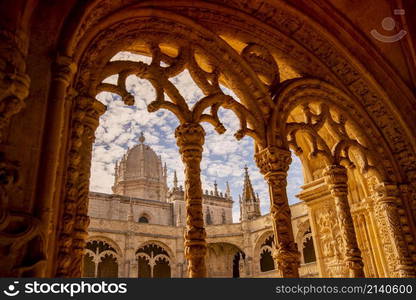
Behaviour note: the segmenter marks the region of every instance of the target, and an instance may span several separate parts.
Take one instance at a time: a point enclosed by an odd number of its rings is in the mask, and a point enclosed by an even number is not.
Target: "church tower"
[[[260,203],[258,195],[255,195],[249,176],[247,166],[245,166],[244,182],[243,191],[242,195],[240,195],[240,221],[252,220],[261,216],[260,211]]]
[[[167,184],[167,172],[166,163],[163,168],[161,157],[156,154],[151,147],[145,144],[145,138],[142,132],[139,140],[139,144],[128,150],[121,160],[116,162],[115,169],[115,181],[112,189],[115,194],[120,195],[143,199],[164,201],[165,203],[168,189]]]

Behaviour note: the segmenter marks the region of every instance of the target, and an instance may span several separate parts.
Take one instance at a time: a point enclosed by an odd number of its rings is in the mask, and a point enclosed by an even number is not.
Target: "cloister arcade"
[[[416,113],[414,93],[381,62],[365,65],[366,58],[372,46],[358,42],[349,36],[338,37],[357,48],[356,53],[304,13],[283,1],[72,1],[47,8],[35,1],[17,1],[7,9],[16,26],[14,31],[0,31],[0,109],[1,151],[0,226],[0,276],[77,277],[86,276],[119,276],[122,252],[106,241],[87,240],[88,214],[88,193],[92,145],[99,118],[107,108],[94,97],[103,90],[120,95],[126,105],[134,105],[134,98],[126,88],[126,77],[133,75],[150,82],[156,91],[155,99],[147,106],[150,113],[164,108],[174,113],[180,123],[174,133],[185,170],[186,228],[184,238],[188,277],[207,277],[209,261],[218,247],[227,247],[229,272],[238,275],[234,264],[244,260],[245,253],[238,246],[208,244],[201,201],[202,195],[200,168],[205,132],[200,122],[208,122],[221,135],[226,129],[218,116],[218,109],[232,110],[241,123],[234,137],[253,139],[255,146],[254,160],[268,185],[270,193],[270,215],[273,231],[260,244],[257,267],[263,272],[275,267],[281,277],[299,277],[299,265],[314,259],[310,249],[301,253],[296,242],[301,240],[307,250],[312,237],[322,276],[359,277],[414,277],[416,257],[416,146],[414,118]],[[308,206],[310,219],[299,239],[293,231],[286,189],[287,172],[291,161],[291,149],[303,162],[305,185],[300,197]],[[135,247],[138,266],[137,277],[172,277],[174,256],[165,248],[153,243]],[[169,79],[186,69],[204,96],[191,106]],[[64,21],[53,33],[55,44],[43,47],[44,34],[35,35],[58,20],[42,21],[42,16],[54,13]],[[151,62],[110,60],[119,51],[128,51],[149,57]],[[52,63],[41,55],[51,51],[56,55]],[[227,86],[237,97],[225,94],[219,85]],[[103,82],[108,76],[118,76],[115,84]],[[33,66],[38,56],[44,59]]]

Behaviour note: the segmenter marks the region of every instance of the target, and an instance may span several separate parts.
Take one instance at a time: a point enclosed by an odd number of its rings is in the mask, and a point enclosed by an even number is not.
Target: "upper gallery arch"
[[[61,38],[60,53],[73,58],[78,64],[79,70],[85,70],[85,62],[89,60],[100,70],[104,65],[118,50],[112,47],[97,48],[97,44],[93,45],[93,40],[99,32],[108,29],[118,21],[119,30],[129,29],[127,20],[146,15],[153,20],[162,14],[168,19],[169,10],[174,24],[183,23],[196,25],[212,35],[203,34],[204,46],[211,51],[210,44],[213,36],[226,41],[237,52],[228,58],[234,59],[250,43],[256,43],[266,47],[274,57],[290,66],[299,74],[317,77],[334,85],[354,97],[357,105],[366,110],[372,123],[379,128],[401,169],[401,176],[415,169],[411,162],[415,160],[416,141],[409,137],[411,122],[407,121],[411,116],[399,112],[394,102],[389,99],[389,94],[403,100],[402,107],[410,107],[409,96],[411,92],[403,82],[392,82],[399,80],[399,76],[391,76],[392,71],[375,64],[368,66],[345,47],[346,42],[353,48],[365,53],[367,44],[359,44],[351,37],[334,37],[324,28],[316,23],[297,9],[282,1],[230,1],[225,4],[216,0],[208,2],[202,1],[158,1],[156,6],[154,1],[120,1],[97,0],[81,5],[68,19]],[[255,82],[246,85],[253,86],[261,93],[253,97],[252,103],[258,103],[265,111],[260,112],[258,107],[252,111],[258,118],[262,113],[267,117],[270,109],[270,102],[267,96],[267,88],[263,87],[257,76],[248,76]],[[115,28],[111,29],[109,37],[109,44],[117,42],[118,49],[126,49],[130,43],[127,38],[118,40]],[[391,78],[388,91],[379,85],[372,74],[386,74],[385,78]],[[91,46],[97,49],[90,58],[86,48]],[[212,56],[223,59],[224,53],[213,51]],[[245,74],[255,73],[253,68],[244,68]],[[236,66],[232,59],[230,64],[223,65],[228,69]],[[85,79],[89,80],[87,72],[82,72]],[[194,38],[198,34],[192,33],[188,37]],[[240,68],[231,73],[241,73]],[[378,69],[369,72],[369,67]],[[190,20],[198,20],[199,25]],[[130,31],[130,37],[134,38]]]

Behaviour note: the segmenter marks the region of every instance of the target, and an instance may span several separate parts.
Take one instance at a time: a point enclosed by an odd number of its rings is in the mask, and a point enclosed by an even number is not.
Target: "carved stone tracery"
[[[379,115],[380,111],[382,111],[381,115],[388,113],[384,110],[380,110],[379,99],[377,95],[372,94],[371,90],[366,89],[365,83],[360,79],[357,73],[353,68],[349,66],[347,61],[344,59],[339,59],[333,51],[332,45],[327,45],[323,49],[318,47],[319,48],[314,49],[314,44],[315,40],[312,40],[308,45],[307,43],[308,49],[316,50],[319,49],[321,55],[320,57],[324,56],[327,61],[331,68],[345,83],[350,84],[353,91],[355,95],[359,94],[359,98],[366,102],[369,106],[374,105],[372,113]],[[233,109],[242,121],[242,125],[240,130],[236,135],[239,139],[245,135],[249,135],[255,138],[260,146],[272,145],[274,146],[276,144],[266,142],[263,128],[257,129],[263,126],[262,118],[259,118],[259,112],[257,111],[251,114],[251,107],[246,102],[242,101],[242,104],[236,101],[232,101],[229,97],[226,101],[221,100],[219,103],[223,101],[220,106],[228,108]],[[255,13],[256,16],[266,17],[269,19],[268,17],[277,15],[283,17],[276,20],[273,20],[276,18],[271,18],[270,22],[277,22],[281,27],[283,31],[287,31],[294,35],[295,38],[302,41],[305,35],[310,34],[304,27],[302,23],[294,17],[287,13],[283,13],[278,9],[272,5],[265,5],[258,9]],[[144,74],[144,76],[148,76],[148,80],[153,82],[158,94],[158,98],[150,106],[150,110],[155,110],[159,108],[165,108],[170,109],[174,111],[178,106],[181,111],[184,107],[181,105],[181,101],[176,101],[176,98],[173,102],[177,107],[173,106],[169,103],[166,103],[163,98],[163,93],[165,90],[168,91],[170,87],[166,89],[166,85],[162,84],[156,79],[158,75],[162,74],[165,72],[160,73],[158,68],[154,68],[152,72],[147,72],[149,71],[145,65],[139,65],[138,68],[134,67],[135,69],[139,70],[138,75],[139,77]],[[346,143],[345,139],[341,145],[330,154],[335,154],[337,155],[326,156],[330,158],[335,158],[335,160],[343,161],[348,161],[348,147],[351,146],[351,140]],[[217,131],[224,131],[216,117],[216,115],[214,107],[216,105],[212,105],[211,114],[205,116],[198,119],[198,121],[205,121],[209,122],[214,125],[217,129]],[[126,93],[125,89],[119,88],[123,86],[119,84],[116,86],[107,86],[101,90],[109,90],[113,92],[118,91],[125,100],[126,104],[132,104],[132,98]],[[285,176],[276,176],[272,178],[277,190],[285,185]],[[374,166],[380,167],[378,163],[369,164],[366,156],[362,156],[364,157],[363,162],[360,166],[365,170]],[[100,48],[96,47],[97,48],[91,47],[90,54],[92,55],[86,55],[87,59],[96,56],[100,52]],[[320,141],[316,142],[315,140],[315,145],[314,152],[321,154],[325,152],[328,153],[327,149],[323,149],[319,147]],[[271,104],[265,99],[264,95],[260,96],[255,98],[261,99],[259,101],[260,105],[261,104],[266,107]],[[208,89],[204,86],[204,82],[199,79],[200,84],[199,85],[203,87],[201,89],[209,90],[208,94],[213,97],[212,90],[208,85]],[[384,170],[383,171],[387,170],[388,176],[394,173],[393,167],[390,165],[388,166],[383,166]],[[111,9],[112,5],[107,5],[99,9],[96,13],[96,15],[100,15],[104,10]],[[263,76],[265,77],[267,82],[271,82],[275,79],[269,74],[263,72]],[[239,3],[229,4],[239,6],[243,10],[249,9],[249,6],[245,7],[243,4],[242,7]],[[281,143],[285,144],[286,133],[283,133],[281,137]],[[132,40],[138,37],[132,33],[126,36]],[[362,146],[362,150],[366,150],[364,146],[359,143],[352,145],[358,148]],[[263,109],[263,114],[268,115],[270,107]],[[121,25],[126,29],[128,29],[129,24],[127,22]],[[236,87],[236,80],[228,85],[232,87]],[[106,37],[110,40],[116,40],[111,34]],[[166,22],[162,27],[171,25],[176,23]],[[332,64],[332,61],[337,61],[341,61],[340,66],[336,64]],[[213,71],[211,75],[211,80],[217,76]],[[159,34],[156,38],[161,39],[165,38],[164,36]],[[101,68],[97,68],[99,73],[103,70]],[[174,94],[176,93],[173,89],[169,90]],[[183,121],[186,119],[188,124],[191,120],[185,118]],[[112,31],[116,32],[115,27],[108,31],[114,30]],[[90,25],[94,22],[89,19]],[[191,119],[193,123],[196,122],[195,119]],[[392,129],[390,137],[394,134]],[[250,56],[246,56],[246,59],[249,60]],[[257,128],[252,125],[257,123]],[[152,51],[158,47],[152,47]],[[113,73],[121,73],[117,69],[117,71]],[[279,143],[275,143],[280,147],[281,145]],[[256,71],[256,67],[251,67]],[[378,110],[374,107],[378,105]],[[171,28],[175,28],[176,32],[176,25]],[[262,65],[264,63],[259,63],[258,65]],[[173,99],[170,94],[169,96],[172,100]],[[279,112],[284,112],[283,110],[279,110]],[[252,127],[246,125],[249,123]],[[101,37],[97,37],[97,39],[101,39]],[[89,83],[89,79],[85,81]],[[249,87],[253,87],[253,85],[249,85]],[[243,92],[239,94],[244,94],[244,88]],[[254,59],[255,64],[257,59]],[[94,76],[91,76],[94,81]],[[188,64],[191,65],[192,61]],[[155,21],[152,18],[151,21]],[[222,99],[222,96],[218,97]],[[389,128],[385,130],[391,130]],[[385,129],[384,125],[382,128]],[[142,22],[147,24],[147,22]],[[83,69],[85,66],[83,64]],[[262,70],[264,68],[259,68]],[[255,87],[254,90],[257,91]],[[383,118],[383,123],[385,120]],[[198,76],[198,73],[195,75]],[[258,51],[256,54],[258,55]],[[146,75],[146,71],[148,74]],[[274,132],[271,134],[275,134]]]

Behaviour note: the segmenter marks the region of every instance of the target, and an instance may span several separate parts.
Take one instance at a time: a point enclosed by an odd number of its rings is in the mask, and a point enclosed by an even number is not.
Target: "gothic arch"
[[[89,143],[94,135],[94,126],[98,115],[106,109],[93,101],[96,91],[93,82],[97,80],[97,75],[87,68],[85,60],[90,58],[99,73],[112,55],[101,50],[103,57],[98,57],[99,49],[91,49],[96,33],[105,28],[110,29],[113,21],[121,21],[124,17],[133,19],[137,17],[139,11],[153,18],[161,17],[185,24],[195,29],[206,27],[203,38],[210,37],[205,46],[214,40],[229,49],[233,49],[240,53],[243,46],[229,40],[232,35],[244,43],[254,43],[267,48],[272,55],[292,66],[301,74],[317,77],[335,86],[356,100],[355,107],[360,107],[372,121],[368,124],[374,129],[369,137],[380,138],[382,149],[388,160],[374,166],[383,169],[382,175],[398,184],[403,184],[400,188],[404,201],[406,227],[414,228],[410,209],[416,207],[415,186],[416,175],[415,157],[416,141],[413,137],[415,113],[413,108],[414,98],[410,90],[395,72],[377,56],[377,61],[367,67],[363,67],[366,58],[377,52],[349,23],[337,16],[331,22],[332,33],[304,14],[296,4],[290,5],[282,1],[241,1],[209,3],[192,1],[179,1],[174,4],[164,1],[158,1],[157,7],[171,12],[165,14],[149,6],[151,2],[97,0],[77,5],[67,17],[59,39],[59,56],[54,67],[48,104],[47,124],[51,124],[41,133],[46,137],[40,151],[49,158],[40,160],[35,197],[30,195],[36,203],[33,220],[26,219],[22,222],[32,222],[33,230],[39,237],[34,244],[47,244],[49,248],[40,250],[35,263],[27,268],[37,274],[57,274],[61,276],[76,275],[85,242],[85,229],[88,223],[86,203],[89,173]],[[231,78],[249,79],[250,83],[239,93],[251,99],[240,98],[248,107],[253,108],[255,119],[267,123],[273,103],[251,66],[231,50],[226,69],[242,65],[247,78],[242,78],[237,74],[229,74]],[[52,212],[64,212],[61,227],[66,232],[51,233],[48,225],[53,218]],[[269,132],[266,139],[261,132],[259,139],[252,131],[244,130],[256,138],[259,148],[273,146],[274,132]],[[57,250],[60,263],[56,270],[52,264],[45,270],[42,266],[46,254]],[[7,121],[22,109],[20,104],[18,108],[12,107],[2,122]],[[196,26],[185,17],[179,17],[174,13],[180,10],[181,15],[200,20],[201,26]],[[32,19],[40,21],[44,4],[40,4]],[[22,100],[28,96],[28,84],[23,84],[23,91],[16,98]],[[62,173],[68,182],[60,182],[61,174],[57,166],[67,166],[67,171]],[[385,189],[390,197],[396,197],[395,187],[390,185]],[[342,36],[332,34],[343,27],[349,28],[349,32]],[[73,245],[68,247],[64,240],[68,235],[74,240]],[[123,22],[120,29],[128,30],[130,23]],[[67,200],[59,201],[65,188]],[[34,28],[34,42],[40,28]],[[13,194],[13,190],[8,187],[4,194]],[[73,80],[72,76],[77,66],[79,71]],[[245,95],[253,87],[256,93]],[[30,240],[29,233],[24,233],[26,241]],[[349,48],[360,53],[354,56]],[[11,213],[14,207],[6,203]],[[386,87],[381,86],[378,82],[386,82]],[[400,99],[396,106],[392,99]],[[22,251],[27,253],[28,243]],[[86,49],[92,50],[89,58]],[[24,20],[30,19],[25,12]],[[70,254],[78,257],[73,261]],[[72,111],[72,105],[76,105],[76,109]],[[223,53],[217,53],[217,59]],[[400,244],[405,241],[395,241]]]
[[[242,271],[247,269],[247,263],[245,259],[245,253],[241,249],[241,248],[234,244],[229,242],[219,242],[215,241],[207,244],[207,261],[208,273],[209,277],[233,277],[235,269],[241,270]],[[238,260],[235,259],[238,254]],[[238,266],[236,265],[236,261],[238,261]]]
[[[142,243],[136,248],[136,253],[137,251],[137,250],[144,247],[148,245],[155,245],[164,249],[168,254],[172,264],[173,267],[174,265],[176,260],[173,252],[170,247],[166,244],[160,241],[156,240],[149,240]]]
[[[280,137],[289,137],[281,142],[286,147],[291,147],[299,155],[309,155],[309,159],[320,157],[325,162],[323,175],[330,187],[342,187],[338,184],[344,180],[347,188],[348,181],[357,185],[356,177],[343,167],[353,168],[358,167],[364,185],[369,185],[372,190],[371,196],[375,202],[375,211],[378,231],[383,240],[383,251],[390,265],[390,272],[395,272],[392,264],[401,264],[398,257],[393,254],[394,250],[385,245],[392,243],[405,263],[402,269],[412,270],[411,253],[408,246],[414,244],[414,238],[410,233],[408,225],[412,224],[410,211],[403,210],[407,205],[399,194],[398,187],[402,179],[398,166],[394,162],[390,151],[383,138],[379,136],[377,126],[365,120],[369,119],[364,110],[360,111],[359,106],[355,104],[355,100],[331,85],[315,79],[295,79],[282,86],[276,100],[277,105],[274,114],[277,125],[276,131],[280,133]],[[337,213],[338,217],[345,212],[345,218],[349,218],[350,232],[342,235],[345,240],[350,234],[352,243],[356,238],[352,219],[348,202],[345,195],[345,204],[338,202]],[[298,133],[305,133],[308,146],[301,145]],[[292,115],[296,108],[302,110],[303,117],[297,119]],[[393,197],[397,200],[392,204],[386,197]],[[339,195],[339,190],[331,190],[332,195]],[[311,106],[312,102],[318,102],[314,110]],[[375,190],[379,190],[380,195],[376,194]],[[345,175],[345,179],[340,178]]]
[[[331,108],[336,108],[340,113],[345,114],[357,137],[356,137],[365,148],[366,153],[376,166],[376,175],[380,181],[389,181],[400,182],[401,178],[397,165],[394,165],[394,160],[387,144],[374,123],[366,121],[370,119],[367,112],[355,101],[354,97],[347,94],[334,86],[319,79],[306,78],[304,79],[294,79],[283,84],[278,94],[273,118],[277,127],[276,129],[282,138],[287,134],[289,118],[295,108],[311,102],[315,102],[327,104]],[[281,142],[288,148],[287,140],[283,139]],[[377,157],[388,157],[389,159],[382,160]],[[295,151],[300,150],[295,147]],[[280,143],[280,141],[275,142]]]
[[[261,246],[265,241],[267,239],[271,236],[273,236],[273,231],[269,230],[260,235],[256,240],[254,244],[254,253],[258,253],[259,250]]]
[[[316,93],[332,101],[337,98],[344,100],[352,97],[344,97],[344,92],[321,80],[304,83],[304,79],[284,81],[275,91],[275,85],[279,83],[279,77],[262,83],[259,76],[270,75],[250,64],[251,54],[260,55],[265,59],[270,58],[275,63],[274,58],[263,47],[258,45],[253,48],[251,43],[242,50],[241,56],[223,40],[193,21],[173,13],[155,9],[137,7],[127,14],[121,11],[101,20],[102,27],[98,26],[91,30],[85,32],[85,37],[81,39],[74,57],[82,71],[76,74],[74,85],[79,93],[83,94],[82,101],[87,102],[84,97],[92,97],[100,91],[109,91],[118,93],[128,105],[133,104],[133,99],[126,89],[124,81],[128,75],[133,74],[151,81],[156,91],[156,99],[147,107],[151,112],[161,108],[169,109],[176,114],[181,123],[206,121],[212,124],[220,134],[225,130],[218,118],[216,110],[221,106],[233,110],[241,121],[241,128],[236,134],[237,139],[247,135],[254,138],[259,152],[271,146],[287,147],[285,132],[278,131],[278,139],[273,127],[266,132],[266,124],[270,116],[272,124],[277,122],[281,127],[286,125],[285,114],[289,109],[280,107],[281,100],[288,93],[293,98],[293,89],[297,89],[299,82],[312,95]],[[168,78],[189,67],[194,79],[206,96],[191,111],[187,111],[187,105],[167,79],[155,80],[161,72],[165,72]],[[363,168],[378,169],[377,175],[382,177],[381,181],[386,181],[387,176],[397,172],[392,171],[391,160],[380,164],[377,160],[378,155],[386,157],[382,147],[376,156],[366,153]],[[118,50],[128,50],[152,55],[152,63],[148,65],[141,63],[108,61]],[[220,81],[235,92],[241,103],[223,94],[217,86]],[[100,83],[108,76],[119,74],[117,85]],[[369,128],[374,130],[367,136],[372,138],[379,137],[377,127],[370,121]],[[354,111],[354,117],[362,106],[355,102],[349,109]],[[160,67],[160,61],[171,62],[168,68]],[[269,92],[277,94],[275,108]],[[173,103],[164,100],[164,91],[172,98]],[[264,168],[264,157],[259,156],[258,164]],[[211,106],[211,115],[203,115],[203,111]],[[113,40],[118,40],[117,47],[108,47]],[[354,147],[363,150],[367,145],[362,146],[355,143]],[[273,206],[272,214],[275,218],[277,206]],[[175,28],[174,32],[165,33],[167,28]],[[91,105],[80,102],[80,111],[84,110],[83,105]],[[352,146],[350,139],[347,145],[339,146],[344,148]],[[196,61],[196,55],[202,55],[203,59]],[[289,241],[291,251],[297,248]],[[371,121],[371,116],[364,111],[364,115]],[[163,52],[160,44],[168,45]],[[297,260],[297,254],[293,254],[293,261]],[[213,49],[207,54],[203,49]],[[206,79],[211,75],[211,83]],[[250,55],[245,56],[246,48]],[[177,50],[177,56],[171,56]],[[386,143],[376,143],[380,146]],[[239,70],[234,71],[237,65]]]
[[[298,230],[295,239],[299,246],[303,245],[302,244],[303,239],[305,232],[306,232],[311,228],[309,218],[298,225]]]
[[[215,31],[212,18],[214,13],[221,16],[232,15],[236,17],[227,20],[227,26],[220,26],[216,33],[224,36],[228,30],[243,40],[253,39],[257,37],[256,42],[267,42],[268,46],[276,49],[281,52],[283,47],[278,47],[273,37],[280,37],[279,42],[288,47],[295,47],[298,51],[298,55],[302,55],[309,60],[307,64],[299,62],[305,61],[299,57],[291,57],[292,54],[282,56],[307,74],[320,77],[355,91],[355,95],[366,97],[370,96],[369,90],[363,90],[365,84],[376,86],[375,91],[383,95],[373,99],[379,101],[384,101],[388,98],[381,87],[376,85],[375,80],[371,80],[366,69],[358,61],[354,56],[350,54],[344,45],[354,45],[354,49],[372,48],[367,42],[358,43],[352,38],[346,42],[341,42],[332,36],[322,27],[315,23],[299,11],[284,3],[273,5],[264,0],[261,10],[257,10],[249,3],[238,5],[234,3],[227,4],[231,7],[221,7],[216,4],[208,3],[192,3],[192,8],[185,10],[181,6],[181,13],[199,19],[211,29]],[[77,17],[68,22],[62,41],[63,53],[69,56],[73,56],[74,50],[80,48],[80,41],[84,40],[84,35],[91,26],[100,30],[99,26],[104,27],[109,25],[101,19],[97,22],[98,18],[104,16],[117,9],[117,5],[103,4],[107,1],[94,1],[83,7],[76,13]],[[402,98],[408,98],[411,92],[401,83],[401,87],[395,90],[400,94],[408,94]],[[240,12],[244,11],[249,15],[257,17],[269,17],[264,23],[269,25],[269,27]],[[170,3],[162,1],[160,7],[168,5],[170,10],[176,11],[176,7]],[[255,34],[250,34],[245,30],[240,30],[236,32],[235,28],[245,29],[250,24],[250,29]],[[135,9],[146,8],[146,2],[134,5]],[[299,65],[306,65],[313,66],[306,73]],[[385,66],[379,68],[377,74],[385,72]],[[339,23],[333,21],[334,28],[340,28]],[[333,55],[328,55],[322,53],[323,48]],[[384,76],[391,80],[399,78],[392,76]],[[361,74],[365,74],[362,79],[357,80]],[[95,9],[95,15],[88,15]],[[280,32],[272,28],[274,27],[280,28]],[[406,127],[405,123],[401,123],[402,127]],[[309,50],[313,53],[308,53],[305,49]],[[316,70],[314,75],[311,70]],[[322,72],[318,76],[317,72]]]
[[[261,234],[256,240],[254,244],[254,249],[253,253],[254,257],[253,256],[254,272],[257,273],[257,274],[261,272],[260,265],[261,253],[262,255],[263,250],[264,250],[262,246],[268,238],[273,238],[274,234],[273,231],[269,230]],[[272,249],[270,246],[270,250],[272,256],[273,254]]]
[[[175,272],[175,261],[169,252],[169,248],[163,247],[163,243],[159,242],[146,242],[140,246],[136,252],[136,257],[138,264],[138,274],[139,278],[144,278],[148,277],[153,278],[158,278],[171,277]]]
[[[110,238],[105,236],[99,235],[91,235],[93,236],[89,236],[86,240],[86,242],[93,241],[100,241],[104,242],[108,244],[115,249],[116,253],[120,259],[123,255],[123,252],[117,242]]]
[[[86,244],[85,252],[83,258],[83,268],[82,275],[86,277],[118,277],[120,268],[121,260],[120,254],[112,246],[102,239],[90,239]]]

